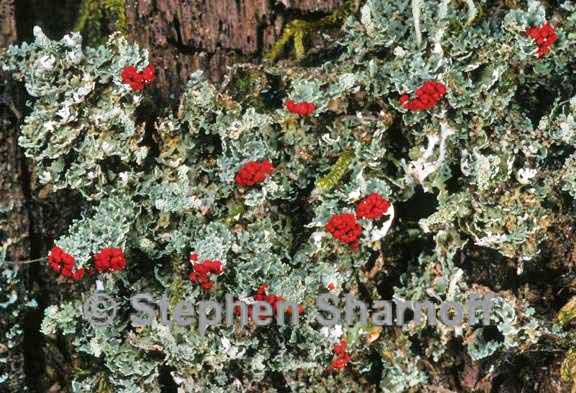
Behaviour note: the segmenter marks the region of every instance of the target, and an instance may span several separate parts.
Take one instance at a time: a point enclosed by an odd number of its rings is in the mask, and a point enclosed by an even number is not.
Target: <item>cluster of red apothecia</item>
[[[344,368],[348,364],[351,359],[351,357],[347,351],[347,339],[343,339],[332,349],[335,356],[331,363],[330,368],[336,370]]]
[[[303,117],[307,117],[313,114],[316,109],[315,103],[308,102],[302,101],[304,102],[296,102],[292,100],[288,100],[286,103],[286,109],[290,112],[297,114]]]
[[[526,34],[533,39],[538,47],[537,56],[541,58],[550,52],[551,46],[557,41],[558,37],[556,32],[554,28],[549,23],[545,23],[540,26],[534,26],[527,29]]]
[[[214,284],[214,282],[210,280],[209,275],[219,275],[223,273],[223,268],[222,263],[218,260],[209,260],[207,259],[201,262],[197,263],[198,259],[198,255],[193,253],[190,257],[190,261],[193,265],[192,264],[193,271],[189,274],[189,278],[192,283],[198,283],[204,290],[208,290],[212,288]]]
[[[84,277],[85,269],[81,267],[76,266],[75,258],[59,247],[55,245],[50,251],[48,255],[48,263],[50,268],[64,277],[70,278],[76,281],[80,281]],[[95,270],[100,273],[119,271],[124,270],[126,266],[126,261],[123,251],[119,248],[104,248],[93,256],[94,266]],[[89,275],[94,275],[94,268],[87,271]]]
[[[152,83],[155,78],[155,70],[154,65],[150,64],[141,71],[138,71],[136,67],[133,65],[128,66],[123,69],[121,73],[122,82],[130,86],[133,91],[138,92],[142,91],[146,85]]]
[[[238,171],[236,175],[235,180],[236,184],[240,186],[253,186],[262,182],[274,171],[273,165],[267,160],[260,161],[252,161],[248,162],[241,167]]]
[[[282,296],[274,294],[267,294],[268,286],[267,284],[261,284],[257,290],[253,297],[255,301],[259,301],[269,303],[272,309],[273,315],[277,315],[279,305],[286,300]],[[234,312],[237,316],[241,314],[241,306],[237,305],[234,309]],[[248,305],[247,309],[248,311],[248,316],[252,316],[253,305]],[[298,305],[298,313],[303,315],[304,311],[304,307],[302,305]],[[291,315],[292,313],[292,308],[288,305],[285,310],[286,314]],[[266,320],[272,317],[260,316],[260,320]]]
[[[374,220],[378,220],[387,213],[390,207],[390,202],[377,193],[372,193],[359,202],[356,207],[356,214],[348,213],[334,214],[326,224],[326,230],[335,238],[341,242],[348,245],[354,250],[359,249],[359,239],[362,234],[363,230],[362,226],[358,222],[356,218]]]
[[[60,248],[61,247],[54,246],[50,251],[48,255],[48,259],[49,267],[53,270],[65,277],[78,281],[82,279],[84,275],[84,268],[76,268],[75,258]]]
[[[402,95],[400,98],[400,102],[403,107],[411,111],[419,111],[428,110],[434,107],[442,98],[446,93],[446,86],[440,82],[428,81],[418,88],[415,93],[416,97],[412,99],[407,95]]]

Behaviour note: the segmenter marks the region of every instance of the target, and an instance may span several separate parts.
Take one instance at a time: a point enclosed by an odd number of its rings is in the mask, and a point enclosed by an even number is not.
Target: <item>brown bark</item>
[[[0,316],[0,357],[8,369],[9,380],[0,385],[0,392],[24,391],[24,384],[31,392],[45,392],[51,384],[48,369],[54,369],[56,362],[45,358],[45,353],[52,354],[59,351],[54,348],[46,349],[44,338],[39,330],[44,308],[54,290],[43,282],[45,263],[21,264],[17,262],[45,256],[56,232],[61,233],[70,222],[70,217],[78,213],[70,197],[57,196],[44,201],[38,199],[31,173],[35,172],[18,146],[18,129],[25,114],[24,102],[26,98],[22,87],[0,72],[0,244],[9,243],[7,257],[12,262],[5,269],[14,268],[18,272],[17,281],[5,282],[0,277],[0,286],[7,290],[11,288],[17,290],[18,302]],[[50,37],[58,39],[73,26],[78,5],[78,0],[0,0],[0,52],[11,44],[31,40],[33,25],[40,25]],[[26,308],[22,305],[32,298],[38,299],[39,307],[35,309]],[[23,334],[5,339],[5,335],[16,326]],[[5,296],[8,292],[0,290],[0,295]],[[9,352],[3,351],[10,342]],[[3,296],[0,302],[7,300]]]
[[[150,49],[152,60],[158,68],[158,84],[162,97],[171,94],[177,97],[191,72],[198,69],[204,69],[213,81],[220,81],[228,65],[243,61],[259,61],[264,53],[269,50],[280,35],[285,24],[296,17],[307,17],[311,12],[325,14],[342,5],[344,0],[138,0],[126,0],[126,9],[130,36],[142,46]]]
[[[29,219],[24,188],[25,178],[22,155],[17,145],[17,124],[21,117],[16,101],[17,94],[14,88],[0,69],[0,245],[7,246],[7,259],[17,261],[26,259],[30,256],[29,241]],[[10,337],[8,332],[24,322],[24,316],[19,314],[18,305],[11,305],[4,315],[0,315],[0,353],[5,369],[1,371],[9,376],[7,381],[0,385],[0,392],[4,389],[15,389],[21,386],[24,381],[24,356],[22,350],[22,337]],[[16,41],[15,2],[11,0],[0,0],[0,51]],[[19,302],[25,299],[24,288],[19,286],[16,290]],[[23,277],[20,270],[24,267],[14,263],[8,268],[20,273],[19,278]],[[14,284],[0,277],[0,286]],[[0,302],[6,301],[5,297],[8,293],[8,288],[4,288]]]
[[[29,223],[23,186],[25,181],[23,158],[17,143],[17,124],[21,117],[21,112],[18,108],[16,91],[14,87],[0,71],[0,130],[0,171],[1,175],[0,180],[0,210],[4,215],[4,219],[0,220],[0,232],[4,233],[4,238],[11,239],[13,244],[9,249],[11,258],[18,260],[27,258],[29,254],[27,239],[29,228]],[[14,0],[0,0],[0,29],[2,33],[0,37],[0,50],[15,42],[16,38]]]
[[[0,48],[4,48],[16,40],[16,27],[15,8],[15,4],[14,0],[0,0]]]
[[[26,259],[29,255],[27,240],[29,225],[24,193],[22,187],[24,183],[23,158],[17,146],[16,109],[11,100],[10,96],[4,94],[6,89],[0,88],[1,99],[4,101],[0,116],[0,157],[0,193],[2,197],[0,201],[0,208],[4,213],[5,220],[0,220],[0,232],[5,232],[3,237],[14,240],[9,249],[11,258],[17,260]]]

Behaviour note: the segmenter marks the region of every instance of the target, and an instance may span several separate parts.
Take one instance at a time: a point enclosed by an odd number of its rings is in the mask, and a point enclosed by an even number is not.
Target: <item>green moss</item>
[[[321,190],[324,191],[332,189],[342,178],[346,173],[354,157],[353,153],[350,151],[345,151],[338,159],[327,175],[320,178],[316,183],[316,187]]]
[[[239,70],[234,77],[232,84],[232,89],[229,90],[234,94],[233,98],[238,101],[244,99],[251,94],[258,79],[256,75],[248,70]]]
[[[293,53],[296,59],[300,59],[304,57],[305,53],[305,47],[304,42],[307,35],[315,31],[323,29],[336,27],[344,21],[346,17],[352,14],[356,8],[354,0],[347,0],[344,5],[335,10],[329,15],[313,21],[298,19],[292,21],[286,25],[282,34],[278,41],[274,44],[270,51],[265,56],[266,60],[274,61],[280,58],[289,43],[293,41]]]
[[[262,92],[270,91],[274,90],[270,83],[268,76],[256,67],[243,67],[237,69],[234,73],[230,84],[227,91],[235,101],[241,101],[247,103],[259,112],[265,112],[274,108],[274,102],[270,102]]]
[[[229,208],[229,212],[227,216],[224,220],[224,223],[228,225],[229,226],[233,226],[239,219],[246,210],[246,209],[243,203],[239,203],[234,205]]]
[[[127,23],[125,11],[125,0],[83,0],[81,6],[78,18],[74,27],[74,31],[81,32],[87,45],[99,45],[104,43],[110,33],[114,31],[126,32],[127,28]]]
[[[173,280],[168,290],[169,296],[169,304],[172,310],[180,302],[183,300],[185,292],[184,282],[182,278],[187,273],[185,269],[186,264],[182,264],[182,259],[178,257],[174,257],[171,263],[175,273],[173,276]]]

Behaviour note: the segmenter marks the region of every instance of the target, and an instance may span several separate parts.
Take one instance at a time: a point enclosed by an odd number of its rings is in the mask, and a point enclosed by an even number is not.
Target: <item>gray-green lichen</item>
[[[473,295],[493,294],[498,300],[490,323],[500,334],[488,339],[483,326],[466,322],[459,328],[412,323],[383,329],[375,340],[366,340],[373,328],[360,323],[339,327],[329,334],[314,323],[312,313],[305,313],[299,327],[277,326],[268,329],[213,327],[203,337],[196,328],[156,325],[142,329],[131,326],[126,315],[101,332],[85,323],[76,306],[84,291],[79,285],[76,300],[47,309],[43,332],[71,334],[76,349],[103,360],[102,365],[85,365],[100,376],[80,374],[72,381],[73,391],[87,391],[102,383],[121,392],[159,391],[158,370],[167,366],[182,392],[265,390],[279,374],[293,391],[314,392],[321,384],[343,392],[377,386],[385,392],[409,392],[433,381],[434,371],[452,363],[450,345],[456,345],[469,358],[477,361],[530,350],[554,332],[544,314],[507,291],[476,283],[468,268],[485,262],[474,256],[489,251],[510,262],[519,276],[529,265],[546,264],[544,254],[559,217],[574,215],[573,207],[560,201],[575,196],[573,56],[576,16],[569,6],[559,10],[558,40],[548,55],[538,60],[535,45],[524,31],[551,18],[542,4],[530,1],[511,11],[489,10],[487,2],[466,2],[466,7],[437,8],[432,2],[416,2],[419,28],[413,29],[414,10],[408,3],[371,0],[363,4],[359,18],[347,17],[339,44],[344,49],[338,57],[318,67],[295,68],[281,76],[290,99],[313,101],[317,109],[311,118],[299,118],[281,108],[254,107],[235,100],[194,72],[174,114],[167,110],[152,124],[139,123],[135,112],[143,97],[124,86],[118,76],[125,65],[146,66],[147,54],[115,34],[102,47],[82,49],[77,33],[51,42],[37,28],[35,42],[8,49],[2,67],[24,82],[33,99],[21,132],[20,144],[38,167],[42,181],[56,189],[79,190],[93,206],[56,242],[88,267],[92,253],[105,246],[123,247],[129,257],[127,272],[103,276],[104,285],[128,307],[126,296],[144,291],[180,300],[221,299],[225,292],[247,300],[262,283],[286,299],[313,308],[316,297],[332,283],[338,296],[350,291],[377,300],[383,287],[393,288],[393,298],[415,301],[466,301]],[[358,220],[365,229],[357,253],[337,243],[324,229],[332,214],[354,211],[355,203],[374,191],[389,199],[399,215],[378,223]],[[380,366],[377,382],[339,385],[340,373],[326,373],[336,341],[346,336],[353,359],[349,366],[364,379]],[[190,252],[221,260],[225,271],[208,294],[187,280]],[[399,96],[413,91],[428,80],[442,81],[448,93],[434,109],[411,113],[399,104]],[[247,189],[235,185],[235,174],[247,161],[271,160],[277,169],[261,186]],[[434,200],[422,212],[419,199],[424,193]],[[153,129],[153,144],[144,137],[146,128]],[[382,264],[372,275],[376,261]]]

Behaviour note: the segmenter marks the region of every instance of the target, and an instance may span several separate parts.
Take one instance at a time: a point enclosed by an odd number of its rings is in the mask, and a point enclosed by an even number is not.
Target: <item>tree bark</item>
[[[18,93],[0,69],[0,228],[0,246],[6,250],[6,259],[17,261],[29,258],[29,221],[24,186],[26,179],[24,172],[23,157],[17,145],[17,125],[22,116],[17,103]],[[0,366],[0,372],[9,378],[0,385],[0,392],[15,390],[23,386],[25,380],[23,346],[23,336],[17,333],[22,330],[25,317],[20,311],[26,295],[23,286],[17,281],[23,279],[22,266],[14,263],[9,266],[4,265],[4,273],[0,280],[0,303],[8,302],[11,296],[17,295],[17,301],[3,307],[0,319],[0,357],[5,368]],[[14,0],[0,0],[0,51],[16,41],[17,37]]]
[[[44,308],[55,291],[44,282],[45,263],[19,263],[22,261],[44,257],[56,233],[61,233],[69,224],[71,216],[79,213],[70,199],[61,195],[42,200],[38,198],[34,180],[34,168],[30,166],[18,144],[18,129],[25,114],[26,95],[22,87],[0,72],[0,247],[7,245],[6,259],[10,262],[2,266],[3,274],[0,278],[0,303],[5,303],[12,295],[17,295],[16,301],[0,311],[0,376],[5,373],[9,379],[0,384],[0,392],[46,392],[54,383],[55,373],[48,370],[58,369],[52,360],[46,358],[46,353],[54,357],[59,350],[52,345],[47,349],[45,340],[39,330]],[[31,40],[33,25],[40,25],[49,37],[58,39],[73,26],[78,5],[78,0],[0,0],[0,52],[11,44]],[[32,299],[37,299],[38,307],[32,308],[25,306]],[[6,274],[9,270],[15,274]]]
[[[15,0],[0,0],[0,48],[5,48],[10,44],[16,41],[17,34],[16,29],[15,6]]]
[[[205,70],[212,81],[220,81],[226,71],[227,66],[239,62],[258,62],[280,36],[286,23],[295,18],[325,15],[343,4],[343,0],[192,0],[188,1],[176,0],[126,0],[126,13],[130,37],[142,46],[150,49],[152,59],[158,70],[158,85],[161,97],[178,97],[187,79],[192,72],[199,69]]]

